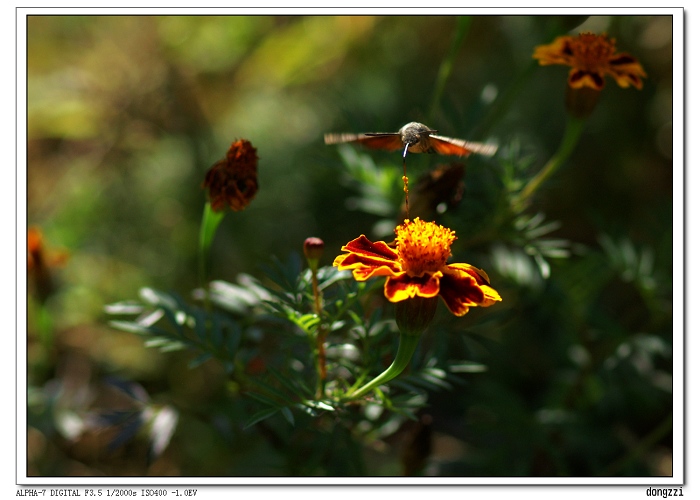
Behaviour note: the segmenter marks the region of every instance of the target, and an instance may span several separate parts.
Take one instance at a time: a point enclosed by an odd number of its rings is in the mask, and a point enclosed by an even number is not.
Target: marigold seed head
[[[440,270],[446,263],[451,254],[451,245],[456,238],[454,231],[432,222],[426,222],[417,218],[412,221],[405,220],[403,225],[397,226],[396,231],[396,247],[402,267],[409,276],[420,276],[427,272],[431,273]]]

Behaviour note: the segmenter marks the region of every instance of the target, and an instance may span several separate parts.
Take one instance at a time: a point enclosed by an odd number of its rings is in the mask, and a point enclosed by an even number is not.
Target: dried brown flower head
[[[233,211],[240,211],[247,207],[254,197],[258,190],[257,171],[258,158],[255,149],[249,141],[242,139],[232,143],[225,158],[214,164],[208,171],[202,186],[207,189],[212,210],[221,212],[228,205]]]

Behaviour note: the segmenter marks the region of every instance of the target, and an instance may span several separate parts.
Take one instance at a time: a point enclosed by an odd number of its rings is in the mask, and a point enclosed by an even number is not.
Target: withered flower
[[[256,150],[248,140],[242,139],[232,143],[225,158],[214,164],[208,171],[202,186],[207,189],[212,210],[218,212],[224,210],[227,205],[234,211],[239,211],[245,209],[254,197],[258,190],[257,171],[257,165],[258,159]]]

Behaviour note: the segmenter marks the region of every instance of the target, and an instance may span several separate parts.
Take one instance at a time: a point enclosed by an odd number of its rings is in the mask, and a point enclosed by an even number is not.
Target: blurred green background
[[[205,195],[201,187],[205,172],[237,138],[249,139],[258,150],[260,191],[246,211],[226,216],[214,243],[212,276],[231,281],[241,272],[254,274],[273,257],[300,253],[305,237],[323,237],[329,265],[342,245],[362,233],[370,234],[378,216],[354,208],[355,189],[349,184],[337,147],[323,145],[324,132],[394,131],[409,121],[421,121],[448,136],[499,143],[501,159],[509,154],[529,159],[534,174],[558,147],[566,119],[564,100],[567,67],[538,67],[531,57],[534,48],[570,31],[606,32],[617,39],[618,50],[636,56],[648,74],[643,90],[618,88],[610,79],[569,163],[537,193],[532,210],[560,223],[553,236],[571,241],[572,257],[553,262],[550,280],[539,277],[534,264],[518,260],[505,242],[490,240],[481,262],[505,300],[499,307],[510,312],[503,329],[482,335],[489,349],[475,349],[489,369],[464,389],[435,395],[431,403],[436,446],[433,460],[445,475],[662,475],[671,474],[672,176],[672,17],[479,16],[462,20],[448,16],[375,17],[281,16],[30,16],[27,21],[28,223],[42,230],[47,256],[68,254],[63,264],[52,269],[54,286],[42,305],[36,296],[29,301],[28,362],[29,399],[28,466],[29,475],[285,475],[278,458],[251,433],[238,434],[235,444],[220,438],[237,420],[222,401],[227,377],[214,362],[188,371],[186,353],[164,354],[144,348],[140,338],[108,328],[103,305],[133,297],[143,285],[188,295],[197,284],[197,236]],[[182,411],[172,443],[154,464],[140,458],[146,445],[136,440],[116,451],[105,452],[106,435],[85,431],[76,415],[99,400],[118,407],[118,396],[94,392],[96,380],[112,374],[141,383],[153,397],[176,404]],[[497,176],[498,163],[472,157],[467,162],[465,199],[449,219],[461,240],[469,241],[481,215],[480,179]],[[459,22],[466,29],[441,93],[436,90],[442,63],[449,57]],[[425,171],[433,159],[408,155],[409,176]],[[400,166],[400,155],[378,152],[371,157]],[[396,474],[392,466],[376,465],[375,474]],[[586,258],[586,249],[595,249],[600,260]],[[583,303],[571,298],[573,290],[582,290]]]

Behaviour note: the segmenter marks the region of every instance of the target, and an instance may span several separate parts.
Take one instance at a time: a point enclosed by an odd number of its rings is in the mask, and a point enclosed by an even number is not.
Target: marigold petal
[[[398,253],[384,242],[382,241],[374,242],[370,241],[364,234],[351,241],[346,245],[341,248],[341,250],[358,254],[371,258],[380,258],[391,261],[395,261],[398,257]]]
[[[358,281],[365,281],[376,276],[396,276],[400,274],[400,272],[395,270],[390,267],[385,265],[381,266],[369,266],[361,265],[352,269],[353,277]],[[347,267],[339,267],[339,270],[348,269]]]
[[[577,89],[584,87],[589,87],[599,91],[604,88],[604,76],[598,73],[574,68],[570,72],[568,82],[570,87]]]
[[[338,256],[334,261],[333,265],[340,270],[353,270],[353,277],[359,281],[364,281],[374,276],[398,275],[402,272],[401,267],[398,261],[398,254],[385,243],[381,241],[377,242],[371,242],[365,235],[361,235],[340,249],[349,253]]]
[[[634,58],[625,54],[620,54],[627,57],[611,59],[608,73],[615,79],[617,84],[622,88],[626,88],[631,85],[640,90],[643,86],[641,78],[647,76],[642,67]]]
[[[490,280],[489,277],[485,271],[469,264],[463,263],[456,263],[452,264],[448,264],[447,268],[454,271],[465,272],[471,275],[475,280],[478,285],[490,284]]]
[[[354,269],[362,267],[387,267],[393,269],[395,274],[401,272],[398,262],[395,262],[378,258],[374,258],[354,253],[347,254],[343,254],[335,258],[333,265],[340,270]]]
[[[483,293],[484,294],[484,298],[478,305],[482,307],[487,307],[494,304],[494,303],[502,300],[502,299],[498,292],[490,286],[490,280],[486,272],[474,266],[467,264],[458,263],[447,266],[449,270],[454,270],[460,272],[465,272],[474,278],[477,284]]]
[[[621,53],[614,55],[608,59],[608,64],[610,65],[619,67],[624,66],[638,66],[641,70],[641,66],[638,62],[637,59],[629,54],[625,53]]]
[[[440,295],[448,308],[455,316],[462,316],[468,312],[469,307],[483,305],[485,304],[485,296],[484,292],[479,284],[474,272],[453,264],[447,268],[441,281]],[[486,285],[482,286],[490,288]]]
[[[435,297],[440,291],[442,273],[438,271],[434,273],[426,273],[421,276],[416,277],[412,277],[405,273],[398,276],[392,276],[387,279],[384,287],[385,295],[390,302],[397,302],[418,296],[425,298]]]
[[[557,64],[572,65],[572,52],[570,47],[571,37],[567,36],[561,36],[563,37],[558,37],[550,44],[537,46],[533,54],[533,58],[538,59],[540,65],[548,65]]]
[[[503,300],[496,290],[486,285],[479,286],[484,294],[484,299],[479,305],[482,307],[488,307]]]

